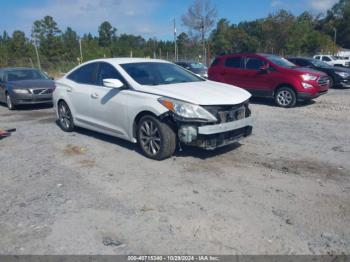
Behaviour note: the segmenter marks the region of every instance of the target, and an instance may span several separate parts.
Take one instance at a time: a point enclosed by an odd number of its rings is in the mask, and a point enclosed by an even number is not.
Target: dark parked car
[[[288,60],[278,56],[269,54],[231,54],[217,57],[209,68],[209,79],[237,86],[248,90],[253,96],[274,97],[276,104],[282,107],[291,107],[295,105],[297,100],[309,100],[317,97],[327,92],[330,85],[330,79],[325,73],[307,68],[299,68]]]
[[[181,62],[176,62],[176,64],[194,73],[199,76],[203,77],[204,78],[208,78],[208,68],[204,65],[201,63],[192,61],[179,61]]]
[[[52,103],[52,94],[55,88],[54,81],[44,73],[36,69],[28,68],[4,68],[0,70],[0,102],[6,103],[8,108],[12,111],[17,105],[28,104]]]
[[[318,59],[299,57],[289,57],[288,60],[297,65],[301,67],[305,67],[310,68],[321,71],[325,73],[331,78],[333,88],[334,87],[341,87],[350,88],[350,69],[344,67],[332,66],[331,66],[324,62],[317,60]]]

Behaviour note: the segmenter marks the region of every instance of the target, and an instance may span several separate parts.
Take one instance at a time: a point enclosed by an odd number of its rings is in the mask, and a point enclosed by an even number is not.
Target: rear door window
[[[83,66],[74,71],[70,74],[69,74],[67,78],[78,83],[94,85],[98,84],[97,83],[96,75],[97,71],[98,63],[90,63],[88,64]]]
[[[241,62],[242,58],[240,57],[230,57],[232,58],[227,58],[225,62],[225,67],[234,68],[241,68]]]
[[[328,62],[332,60],[328,57],[324,56],[323,58],[322,56],[322,61],[325,61]]]

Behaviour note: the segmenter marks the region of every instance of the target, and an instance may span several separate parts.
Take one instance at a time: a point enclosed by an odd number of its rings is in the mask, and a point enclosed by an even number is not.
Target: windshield
[[[264,57],[271,61],[273,63],[279,66],[287,68],[293,68],[297,67],[296,65],[284,58],[274,55],[265,55]]]
[[[7,73],[7,81],[11,81],[30,80],[48,80],[49,78],[44,74],[38,70],[32,69],[17,69],[15,70],[8,70]]]
[[[332,66],[331,66],[326,63],[316,59],[311,59],[310,61],[314,66],[324,68],[332,68]]]
[[[142,85],[156,85],[171,84],[191,82],[206,81],[190,73],[178,66],[170,63],[152,62],[142,62],[140,63],[135,63],[121,64],[120,66],[138,83]]]
[[[205,66],[201,63],[197,62],[194,62],[190,64],[191,71],[195,73],[202,73],[207,71],[207,67]]]
[[[192,69],[206,69],[206,67],[201,63],[191,63],[190,66]]]

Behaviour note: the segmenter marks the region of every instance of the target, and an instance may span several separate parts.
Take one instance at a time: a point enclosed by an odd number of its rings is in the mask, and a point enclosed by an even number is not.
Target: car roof
[[[287,59],[297,59],[310,60],[315,60],[313,58],[307,57],[287,57]]]
[[[170,62],[163,60],[159,59],[141,58],[105,58],[101,59],[97,59],[88,61],[83,64],[86,64],[94,62],[106,62],[115,65],[125,64],[130,63],[143,63],[147,62],[152,63],[170,63]]]
[[[233,56],[263,56],[261,57],[271,56],[273,55],[278,56],[278,55],[266,53],[232,53],[230,54],[226,54],[218,56],[217,58],[227,58]]]

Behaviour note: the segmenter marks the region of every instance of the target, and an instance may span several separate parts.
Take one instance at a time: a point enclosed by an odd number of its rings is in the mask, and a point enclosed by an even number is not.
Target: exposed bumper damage
[[[214,123],[205,123],[198,121],[191,122],[180,119],[173,116],[174,121],[176,122],[179,141],[183,144],[198,147],[209,150],[235,143],[241,139],[248,136],[252,133],[252,119],[250,110],[247,102],[239,105],[217,106],[212,106],[204,107],[212,114],[217,117],[218,121]]]

